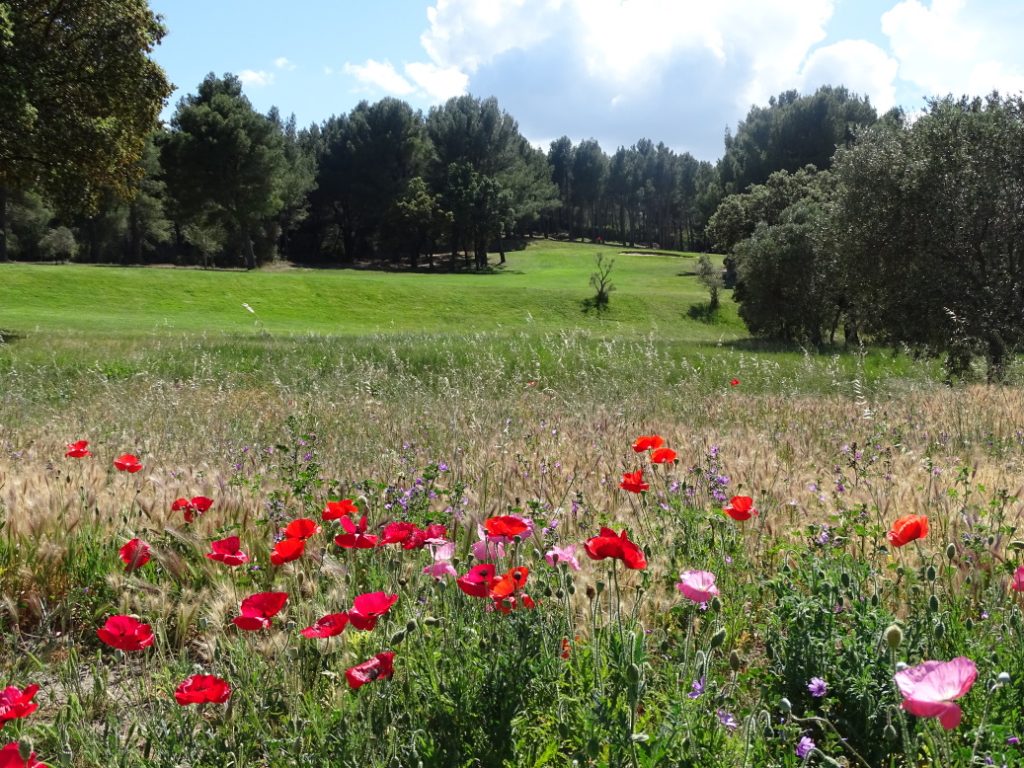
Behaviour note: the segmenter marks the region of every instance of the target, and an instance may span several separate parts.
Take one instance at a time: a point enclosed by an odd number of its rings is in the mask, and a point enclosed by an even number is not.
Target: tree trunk
[[[8,261],[8,226],[7,213],[8,191],[4,185],[0,185],[0,262],[4,262]]]
[[[256,268],[256,259],[250,234],[249,225],[244,225],[241,230],[243,253],[246,269],[251,270]]]
[[[504,240],[503,235],[499,232],[498,239],[498,244],[500,259],[499,264],[506,264],[506,257],[504,245]]]

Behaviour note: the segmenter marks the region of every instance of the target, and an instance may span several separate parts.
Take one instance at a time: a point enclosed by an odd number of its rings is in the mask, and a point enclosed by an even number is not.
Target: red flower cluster
[[[230,567],[234,567],[239,566],[249,561],[249,556],[240,550],[240,540],[238,536],[232,536],[224,539],[215,541],[211,543],[211,552],[206,553],[206,557],[212,560],[221,562]]]
[[[393,666],[394,652],[387,651],[378,654],[364,662],[346,670],[346,678],[349,685],[352,689],[357,689],[366,683],[381,679],[388,679],[392,677],[394,672]]]
[[[736,521],[745,521],[758,514],[758,512],[753,506],[753,501],[751,497],[745,496],[735,496],[730,499],[729,504],[723,508],[723,512]]]
[[[214,703],[225,703],[231,695],[231,689],[227,682],[220,678],[213,675],[205,675],[197,674],[188,678],[177,686],[174,693],[175,698],[178,704],[183,706],[195,704]]]
[[[117,470],[134,474],[144,468],[143,466],[135,455],[129,454],[123,454],[114,460],[113,464]]]
[[[285,538],[274,546],[270,561],[274,565],[280,565],[297,559],[303,555],[307,540],[321,531],[322,527],[310,518],[300,518],[291,522],[283,531]]]
[[[529,575],[529,569],[524,566],[513,568],[502,576],[497,577],[495,566],[489,562],[473,566],[464,576],[458,578],[456,582],[461,591],[473,597],[486,598],[493,600],[494,607],[505,613],[520,607],[535,608],[535,601],[523,591]]]
[[[133,538],[120,548],[119,553],[120,558],[125,564],[125,572],[131,572],[143,566],[151,560],[151,548],[149,544],[137,538]]]
[[[171,512],[183,511],[183,514],[185,523],[191,523],[198,516],[209,510],[214,503],[212,499],[204,496],[197,496],[190,499],[182,498],[178,498],[172,503]]]
[[[252,595],[244,599],[241,603],[241,615],[233,619],[233,623],[241,629],[249,631],[261,630],[270,627],[270,619],[283,608],[288,598],[288,594],[283,592],[266,592]]]
[[[322,521],[337,520],[352,514],[357,514],[359,510],[351,499],[344,499],[340,501],[328,501],[322,513]]]
[[[627,568],[637,570],[644,570],[647,566],[646,558],[642,549],[636,544],[629,540],[626,530],[622,530],[620,534],[616,534],[614,530],[602,527],[599,535],[591,538],[585,543],[584,548],[588,556],[595,561],[610,558],[621,560]]]
[[[78,458],[88,457],[92,455],[88,449],[89,442],[84,440],[80,440],[68,445],[65,457]]]
[[[384,528],[377,545],[400,544],[404,550],[421,549],[433,540],[444,540],[448,534],[445,526],[441,524],[430,524],[423,530],[412,522],[397,521],[387,524]]]
[[[137,651],[153,645],[154,635],[151,626],[127,615],[112,615],[106,621],[103,627],[97,630],[97,635],[102,642],[109,646],[126,652]]]
[[[38,762],[36,753],[30,751],[28,759],[24,760],[21,755],[21,745],[17,742],[11,742],[0,749],[0,768],[49,768],[45,764]]]
[[[664,445],[664,440],[660,435],[642,435],[635,440],[632,447],[635,453],[641,453],[659,448]]]
[[[901,547],[912,541],[926,537],[928,530],[928,518],[924,515],[915,515],[911,514],[897,519],[885,536],[894,547]]]
[[[643,470],[641,469],[631,473],[624,473],[619,487],[631,493],[641,493],[649,490],[649,484],[643,481]]]
[[[38,704],[32,701],[39,689],[38,685],[33,684],[20,689],[15,686],[9,686],[0,692],[0,729],[9,721],[26,717],[38,709]]]

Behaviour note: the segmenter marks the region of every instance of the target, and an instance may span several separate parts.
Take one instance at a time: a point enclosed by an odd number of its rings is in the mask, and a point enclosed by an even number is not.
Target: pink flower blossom
[[[482,561],[492,561],[500,559],[505,556],[505,550],[504,543],[492,537],[489,540],[486,533],[480,528],[480,540],[472,544],[471,550],[475,559]]]
[[[961,721],[962,709],[951,701],[961,697],[969,691],[977,676],[977,668],[973,661],[965,657],[958,657],[948,662],[926,661],[916,666],[905,669],[895,674],[895,681],[903,697],[902,708],[913,715],[920,717],[938,717],[943,728],[947,730],[955,728]]]
[[[1012,590],[1020,592],[1024,592],[1024,564],[1016,569],[1013,575],[1011,585]]]
[[[440,581],[449,576],[457,579],[458,575],[451,561],[455,551],[455,543],[441,540],[436,540],[442,543],[429,545],[435,562],[423,568],[423,573],[430,575],[433,578]]]
[[[676,583],[676,587],[684,596],[693,601],[699,603],[707,602],[719,594],[719,590],[715,584],[715,574],[705,571],[685,571],[680,574],[681,581]]]
[[[577,571],[581,569],[575,554],[576,545],[569,545],[562,547],[556,546],[551,548],[545,555],[546,562],[553,567],[557,567],[558,564],[565,563],[573,570]]]

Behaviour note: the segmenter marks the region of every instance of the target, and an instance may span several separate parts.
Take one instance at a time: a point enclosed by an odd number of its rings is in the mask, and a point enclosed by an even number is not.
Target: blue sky
[[[461,93],[495,97],[539,147],[564,134],[576,141],[595,137],[608,152],[646,137],[710,161],[721,155],[723,131],[744,117],[752,104],[765,104],[770,96],[792,88],[808,93],[823,84],[842,84],[869,97],[881,111],[897,104],[912,112],[930,95],[1022,91],[1024,82],[1024,0],[293,0],[151,0],[152,9],[163,16],[169,32],[154,54],[178,89],[163,115],[168,120],[179,97],[192,92],[207,73],[234,73],[242,79],[246,94],[260,112],[275,106],[304,126],[350,110],[359,101],[397,95],[423,111]]]

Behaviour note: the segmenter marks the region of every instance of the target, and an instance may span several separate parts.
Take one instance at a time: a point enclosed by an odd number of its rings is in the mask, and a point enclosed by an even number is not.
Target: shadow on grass
[[[687,311],[687,315],[690,319],[710,325],[716,324],[722,321],[720,315],[720,311],[719,307],[712,307],[709,301],[691,305]]]
[[[0,345],[12,343],[20,340],[24,338],[24,336],[13,331],[4,329],[0,329]]]
[[[609,303],[607,300],[601,301],[594,297],[590,297],[580,302],[581,310],[585,314],[595,313],[600,316],[608,312],[609,308]]]

